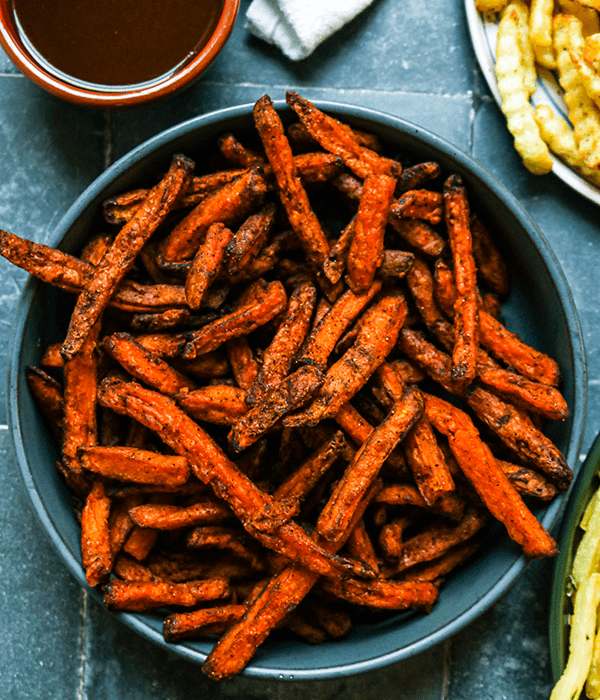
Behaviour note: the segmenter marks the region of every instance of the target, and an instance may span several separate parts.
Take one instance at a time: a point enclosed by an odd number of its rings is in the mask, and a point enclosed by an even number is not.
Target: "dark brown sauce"
[[[191,59],[207,44],[216,27],[223,10],[224,0],[9,0],[12,11],[28,40],[40,55],[54,68],[78,80],[103,85],[131,85],[152,80],[170,72],[181,63]]]

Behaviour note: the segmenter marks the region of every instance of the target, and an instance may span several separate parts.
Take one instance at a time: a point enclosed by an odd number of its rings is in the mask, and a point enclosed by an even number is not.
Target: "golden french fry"
[[[533,117],[533,109],[529,102],[523,73],[522,56],[519,46],[519,16],[514,3],[510,3],[505,10],[499,23],[496,50],[496,73],[499,91],[502,98],[502,110],[506,117],[509,130],[514,137],[515,147],[527,168],[535,174],[544,174],[552,170],[552,162],[548,147],[540,136],[538,127]]]
[[[600,17],[595,9],[583,6],[578,0],[558,0],[558,4],[564,14],[573,15],[581,21],[583,26],[583,33],[585,37],[595,34],[600,33]]]
[[[600,499],[594,497],[591,509],[587,514],[586,530],[577,548],[573,562],[572,573],[572,578],[576,587],[579,587],[585,579],[595,572],[599,571],[600,555]]]
[[[540,65],[546,68],[552,69],[556,67],[556,62],[553,48],[552,21],[554,4],[554,0],[532,0],[530,9],[529,26],[529,35],[533,48],[536,60]]]
[[[504,9],[508,1],[509,0],[476,0],[475,4],[476,8],[479,12],[499,12]]]
[[[530,11],[528,5],[520,0],[514,0],[511,4],[511,12],[516,13],[518,32],[518,43],[521,54],[521,63],[524,81],[524,86],[529,96],[535,92],[537,86],[537,79],[536,56],[530,35]]]
[[[574,133],[577,144],[586,166],[592,168],[600,167],[600,111],[586,92],[578,70],[571,57],[571,48],[575,48],[581,40],[581,23],[575,16],[557,15],[554,19],[554,40],[557,58],[557,66],[560,84],[564,91],[564,99],[569,111],[569,117],[574,127]]]
[[[565,120],[555,115],[549,105],[539,105],[535,107],[534,117],[539,128],[541,136],[548,145],[551,151],[569,166],[596,185],[600,187],[600,173],[586,166],[579,152],[573,131]]]
[[[583,29],[584,39],[584,48],[583,57],[585,61],[593,66],[596,71],[600,64],[600,33],[595,33],[591,35],[585,35],[585,29]]]
[[[585,683],[591,663],[596,623],[596,613],[600,597],[600,574],[593,574],[584,580],[578,589],[575,598],[574,611],[571,621],[571,629],[568,661],[561,677],[553,689],[550,700],[572,700],[579,697]]]
[[[597,700],[600,696],[600,635],[596,633],[593,646],[592,657],[585,686],[585,693],[588,698],[592,700]]]

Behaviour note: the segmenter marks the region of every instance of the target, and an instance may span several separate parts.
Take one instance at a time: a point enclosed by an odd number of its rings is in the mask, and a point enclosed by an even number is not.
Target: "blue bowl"
[[[564,393],[572,412],[568,420],[549,424],[548,434],[565,455],[571,468],[577,469],[586,413],[586,368],[583,342],[577,314],[566,279],[547,241],[520,204],[499,181],[463,153],[436,136],[398,118],[354,106],[318,102],[319,107],[355,127],[379,134],[391,152],[439,162],[445,173],[460,173],[467,186],[472,207],[483,213],[490,224],[511,268],[513,285],[510,301],[503,307],[507,325],[531,345],[552,355],[560,364],[564,378]],[[498,523],[487,529],[486,544],[478,557],[448,579],[430,614],[404,613],[356,626],[347,638],[316,647],[296,641],[267,639],[244,673],[265,678],[321,679],[353,674],[402,660],[443,641],[477,618],[505,592],[529,563]],[[38,364],[42,350],[48,343],[64,340],[71,305],[64,294],[32,279],[27,282],[16,314],[9,369],[9,420],[18,462],[33,508],[64,562],[82,586],[86,586],[80,559],[79,528],[71,510],[69,495],[54,466],[59,451],[38,412],[26,384],[25,367]],[[114,164],[77,199],[55,230],[48,244],[69,252],[79,251],[90,230],[101,223],[101,202],[112,195],[155,182],[156,174],[166,170],[173,152],[182,152],[201,164],[203,155],[225,131],[255,139],[251,104],[207,114],[180,124],[147,141]],[[166,646],[162,636],[162,618],[154,615],[111,613],[148,639],[188,659],[203,663],[213,644],[208,640]],[[534,512],[548,530],[557,520],[565,495]],[[293,115],[284,103],[275,105],[285,122]],[[89,593],[100,600],[96,589]]]

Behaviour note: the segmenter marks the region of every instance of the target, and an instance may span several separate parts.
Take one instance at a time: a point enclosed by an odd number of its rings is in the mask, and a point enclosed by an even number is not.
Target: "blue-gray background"
[[[0,50],[0,227],[40,242],[46,241],[57,221],[80,192],[112,162],[149,137],[174,124],[213,109],[254,101],[265,93],[278,100],[291,88],[307,97],[363,105],[410,120],[450,141],[497,175],[520,200],[549,240],[569,281],[582,323],[589,369],[589,403],[583,455],[588,451],[600,425],[600,337],[597,262],[600,251],[599,208],[569,189],[552,175],[536,179],[523,168],[514,152],[501,115],[478,68],[468,34],[462,0],[379,0],[301,63],[291,63],[277,50],[250,36],[243,26],[249,0],[241,0],[240,14],[230,40],[199,83],[164,103],[124,112],[92,111],[59,101],[26,80]],[[63,566],[30,511],[9,440],[3,382],[0,388],[0,619],[3,631],[0,646],[0,698],[71,700],[176,700],[194,698],[274,699],[319,698],[435,700],[547,699],[551,691],[547,622],[552,562],[535,562],[503,598],[473,624],[447,642],[405,662],[351,678],[306,683],[266,681],[240,677],[219,685],[206,680],[197,666],[177,660],[119,624],[87,597]],[[0,376],[4,376],[13,315],[26,275],[0,259]]]

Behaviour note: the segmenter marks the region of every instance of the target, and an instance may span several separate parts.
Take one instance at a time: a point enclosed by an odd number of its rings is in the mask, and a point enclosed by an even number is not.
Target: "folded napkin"
[[[305,58],[321,43],[367,7],[374,0],[253,0],[247,12],[246,25],[249,31],[266,42],[276,45],[292,60],[299,60]]]

